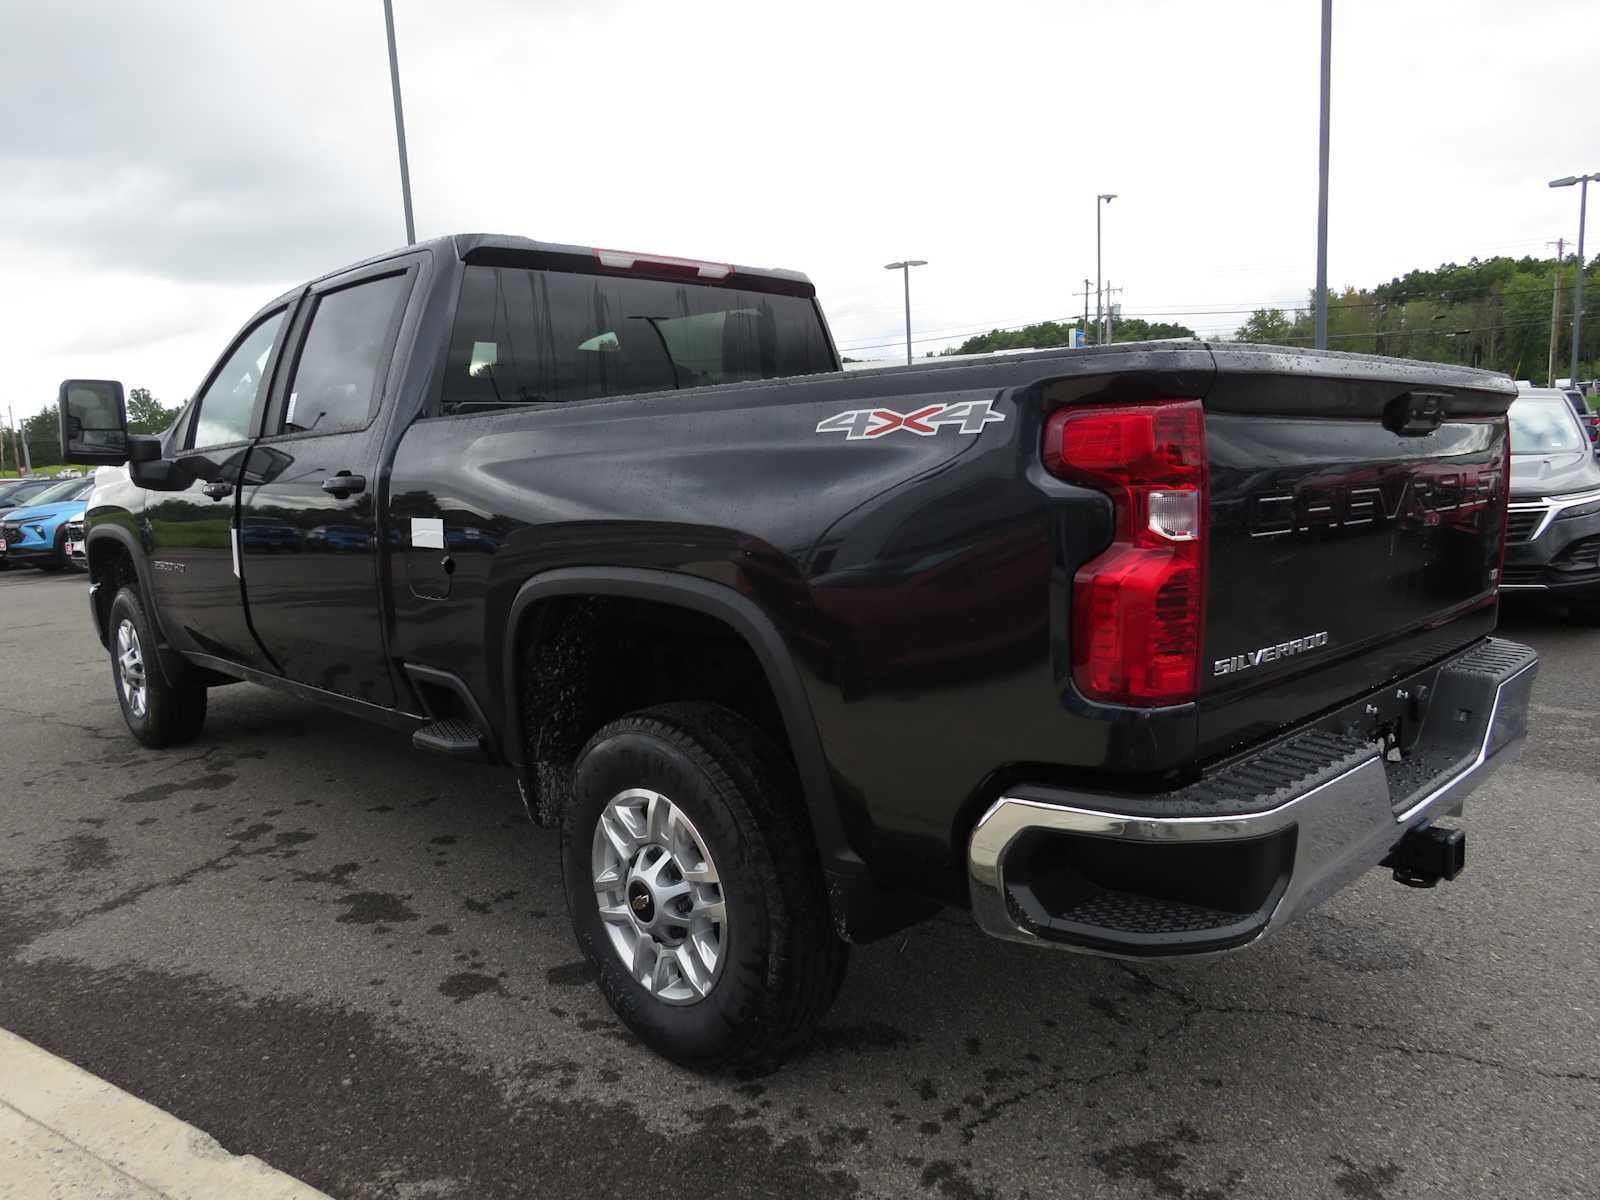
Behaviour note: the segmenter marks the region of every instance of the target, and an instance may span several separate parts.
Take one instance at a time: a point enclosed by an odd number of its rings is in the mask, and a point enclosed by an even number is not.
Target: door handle
[[[342,472],[323,480],[321,485],[322,489],[340,499],[344,499],[364,491],[366,487],[366,480],[363,476]]]
[[[226,481],[214,481],[203,485],[201,492],[216,502],[232,494],[234,490],[233,485]]]

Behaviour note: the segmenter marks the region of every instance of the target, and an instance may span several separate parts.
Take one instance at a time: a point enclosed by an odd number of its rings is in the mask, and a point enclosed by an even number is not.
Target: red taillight
[[[1115,509],[1115,540],[1107,550],[1080,568],[1074,579],[1073,662],[1076,685],[1089,698],[1111,703],[1151,706],[1193,701],[1198,691],[1205,586],[1207,465],[1203,408],[1198,400],[1170,400],[1132,406],[1090,406],[1057,410],[1046,423],[1043,464],[1055,476],[1109,493]]]

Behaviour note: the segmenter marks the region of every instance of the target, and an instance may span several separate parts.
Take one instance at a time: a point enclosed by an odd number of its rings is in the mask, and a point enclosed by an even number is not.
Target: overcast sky
[[[1095,275],[1095,193],[1118,193],[1105,213],[1104,268],[1128,314],[1182,320],[1204,332],[1232,330],[1253,306],[1296,303],[1314,282],[1319,8],[1317,0],[917,3],[634,3],[629,0],[395,0],[418,237],[473,230],[801,269],[813,277],[841,348],[859,358],[903,354],[900,280],[881,264],[905,256],[930,260],[912,276],[918,353],[988,328],[1081,313],[1083,279]],[[115,377],[173,404],[187,397],[245,316],[292,283],[404,242],[381,0],[105,2],[0,0],[0,405],[38,411],[64,376]],[[1600,168],[1600,110],[1563,79],[1592,69],[1595,0],[1335,0],[1330,284],[1369,286],[1412,268],[1499,254],[1546,253],[1544,240],[1577,235],[1577,192],[1546,190],[1548,178]]]

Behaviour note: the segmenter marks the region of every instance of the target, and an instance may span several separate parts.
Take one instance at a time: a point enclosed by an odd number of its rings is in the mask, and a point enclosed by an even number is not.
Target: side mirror
[[[129,443],[123,387],[119,381],[93,380],[66,380],[60,386],[58,400],[61,454],[64,462],[120,466],[129,460]]]

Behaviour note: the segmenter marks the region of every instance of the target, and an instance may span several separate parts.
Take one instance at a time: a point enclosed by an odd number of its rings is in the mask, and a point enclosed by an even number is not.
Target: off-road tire
[[[202,731],[207,711],[207,690],[202,687],[176,687],[167,682],[156,659],[157,638],[135,587],[126,586],[114,597],[108,618],[108,638],[115,691],[128,729],[145,746],[157,748],[179,745],[193,740]],[[132,626],[143,663],[144,701],[142,714],[131,703],[118,656],[118,633],[125,621]]]
[[[611,722],[592,737],[579,756],[561,826],[562,869],[569,911],[577,941],[597,971],[599,986],[617,1015],[641,1041],[672,1061],[699,1071],[756,1074],[773,1069],[805,1042],[838,993],[848,958],[848,946],[833,929],[820,865],[794,767],[759,728],[730,710],[710,703],[688,702],[650,708]],[[716,865],[727,910],[721,971],[705,996],[692,1004],[667,1004],[635,980],[614,949],[599,914],[592,860],[595,825],[612,799],[632,787],[649,789],[670,798],[695,825]]]

